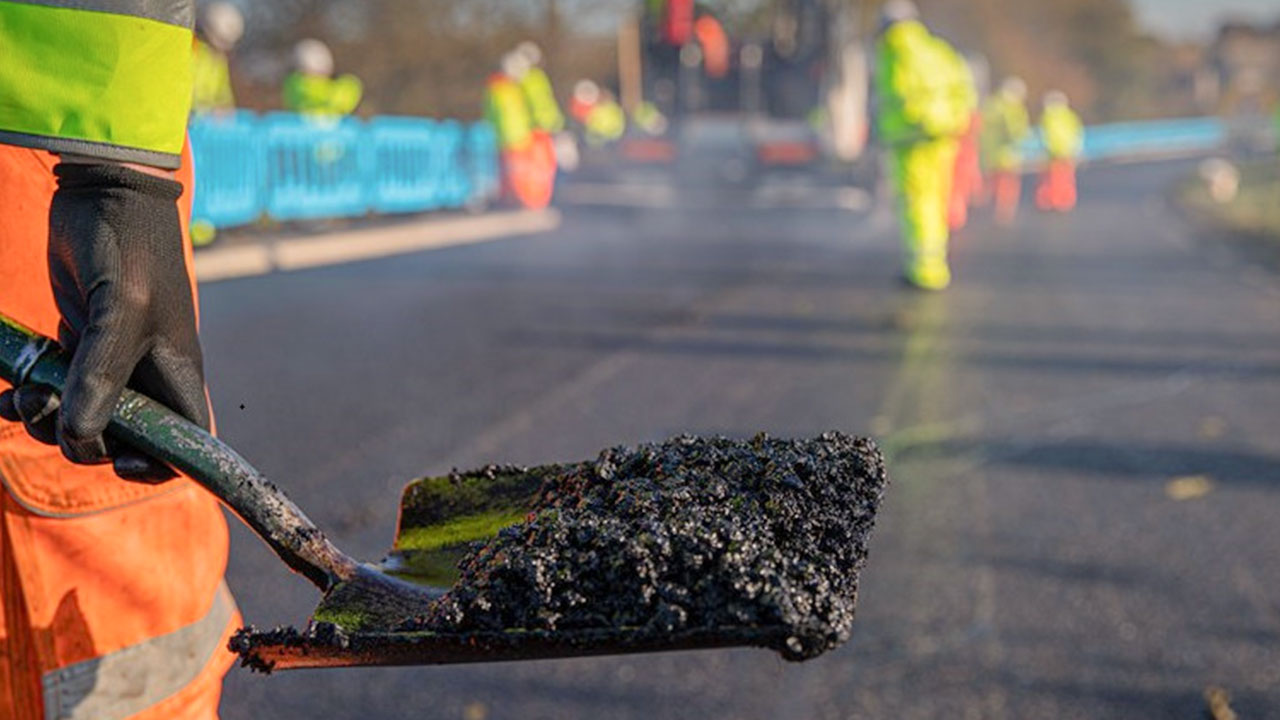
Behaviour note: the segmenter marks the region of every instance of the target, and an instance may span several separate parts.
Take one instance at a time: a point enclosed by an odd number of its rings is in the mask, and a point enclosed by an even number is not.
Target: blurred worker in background
[[[526,208],[544,208],[550,203],[554,190],[557,162],[552,139],[549,133],[536,127],[532,109],[521,83],[530,68],[529,59],[523,54],[513,50],[503,57],[500,71],[491,75],[486,86],[485,116],[497,133],[503,173],[503,194]]]
[[[917,8],[910,0],[893,0],[883,5],[876,71],[879,137],[889,150],[891,171],[899,202],[905,279],[919,289],[944,290],[952,280],[947,258],[949,235],[947,216],[959,138],[966,131],[975,97],[961,57],[946,42],[932,35],[919,19]]]
[[[230,78],[228,56],[244,33],[244,18],[236,7],[226,2],[214,2],[205,7],[197,20],[193,62],[193,92],[192,111],[198,113],[233,110],[236,104]]]
[[[514,50],[524,60],[522,74],[517,80],[530,107],[532,120],[535,126],[549,133],[558,133],[564,129],[565,120],[548,76],[541,66],[543,55],[538,45],[530,41],[524,41]]]
[[[191,164],[183,141],[191,103],[194,3],[61,3],[0,1],[0,258],[0,313],[59,341],[72,358],[63,394],[30,384],[0,392],[0,502],[0,719],[23,720],[65,718],[208,719],[216,716],[223,677],[233,658],[225,644],[241,620],[223,580],[228,550],[227,528],[218,502],[191,481],[175,478],[167,468],[104,439],[103,433],[127,383],[204,427],[211,426],[198,337],[190,250],[184,239],[191,198]]]
[[[543,55],[541,48],[531,41],[523,41],[514,51],[524,58],[525,71],[519,82],[530,110],[532,122],[537,129],[551,135],[558,168],[571,172],[577,168],[579,161],[577,144],[572,135],[566,131],[565,118],[555,94],[550,78],[542,67]]]
[[[351,114],[362,100],[363,88],[361,81],[353,75],[345,74],[335,78],[333,54],[325,43],[316,39],[304,39],[295,45],[293,54],[294,70],[286,79],[283,88],[283,100],[285,108],[292,111],[321,118],[339,117]]]
[[[983,180],[979,148],[979,140],[982,124],[981,113],[976,100],[981,94],[976,70],[973,61],[965,59],[965,73],[972,89],[968,127],[960,139],[953,178],[953,183],[948,213],[948,224],[951,230],[959,230],[967,224],[969,208],[983,192]]]
[[[1042,210],[1065,212],[1074,208],[1077,200],[1076,175],[1076,162],[1083,148],[1084,128],[1079,116],[1070,108],[1067,96],[1062,91],[1050,91],[1044,95],[1042,114],[1040,120],[1040,130],[1047,157],[1047,166],[1042,174],[1036,197],[1037,206]]]
[[[719,21],[708,12],[700,12],[695,20],[693,30],[703,55],[703,66],[707,76],[713,79],[722,79],[729,73],[731,48],[729,39]]]
[[[601,88],[593,81],[584,79],[575,84],[570,114],[581,124],[587,143],[593,147],[599,147],[620,140],[626,132],[626,113],[610,91]]]
[[[1009,77],[1003,81],[998,91],[990,96],[983,105],[982,114],[981,154],[989,188],[994,196],[996,220],[1002,224],[1011,224],[1016,217],[1021,192],[1022,144],[1030,136],[1030,123],[1025,104],[1027,91],[1025,82],[1016,77]]]

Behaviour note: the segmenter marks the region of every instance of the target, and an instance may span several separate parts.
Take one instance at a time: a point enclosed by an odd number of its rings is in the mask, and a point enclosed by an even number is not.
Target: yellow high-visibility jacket
[[[549,77],[540,67],[532,67],[520,80],[520,85],[530,109],[533,121],[539,129],[552,133],[562,132],[565,125],[565,119],[554,93]]]
[[[918,21],[897,22],[885,31],[880,39],[877,53],[876,88],[879,104],[877,121],[881,139],[888,145],[959,135],[967,130],[976,99],[971,81],[963,60],[948,43],[930,34],[926,27]]]
[[[175,169],[179,166],[192,94],[193,1],[155,2],[151,0],[82,0],[63,2],[6,0],[0,3],[0,143]]]
[[[230,110],[235,108],[235,100],[230,78],[228,59],[226,54],[197,39],[193,52],[193,89],[192,110],[197,113],[218,110]]]
[[[982,164],[987,170],[1011,171],[1019,169],[1022,162],[1022,143],[1030,134],[1030,121],[1024,103],[1015,97],[999,92],[988,98],[982,108],[982,131],[980,141]]]
[[[1079,117],[1068,105],[1052,105],[1044,109],[1041,117],[1040,128],[1043,143],[1048,154],[1053,159],[1076,159],[1083,149],[1084,129]]]

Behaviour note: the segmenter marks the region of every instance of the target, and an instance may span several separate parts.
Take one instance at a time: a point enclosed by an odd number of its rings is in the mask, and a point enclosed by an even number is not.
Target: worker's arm
[[[58,445],[69,460],[87,465],[113,461],[118,474],[129,479],[159,480],[173,476],[161,464],[112,446],[102,435],[126,383],[207,428],[210,419],[204,388],[201,351],[196,333],[194,301],[185,266],[183,240],[177,205],[183,187],[166,170],[146,166],[63,160],[54,168],[59,184],[51,205],[48,255],[53,292],[60,312],[59,342],[73,354],[61,402],[48,388],[27,386],[0,395],[0,416],[23,421],[33,438]]]
[[[0,395],[0,416],[21,421],[35,438],[60,445],[66,458],[86,465],[113,461],[121,476],[156,480],[171,476],[166,467],[110,445],[102,435],[126,383],[207,427],[209,415],[177,203],[183,189],[170,172],[179,166],[191,93],[192,2],[184,0],[162,3],[121,0],[108,4],[0,2],[0,46],[6,49],[0,72],[0,142],[49,151],[61,155],[49,220],[48,259],[53,294],[61,316],[58,339],[73,357],[61,400],[46,388],[27,386]]]

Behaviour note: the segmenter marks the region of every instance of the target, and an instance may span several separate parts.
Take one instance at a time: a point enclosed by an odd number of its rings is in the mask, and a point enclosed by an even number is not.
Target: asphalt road
[[[1183,162],[1092,169],[1083,175],[1080,211],[1064,217],[1024,213],[1016,227],[998,231],[981,217],[954,241],[955,286],[943,295],[919,295],[897,285],[892,216],[852,210],[804,192],[699,191],[649,175],[613,195],[596,187],[586,203],[566,205],[559,231],[387,259],[209,284],[202,290],[205,348],[221,433],[283,486],[350,553],[376,560],[391,541],[400,486],[414,476],[485,463],[577,460],[608,446],[693,433],[811,435],[832,428],[873,435],[888,449],[893,480],[867,568],[854,638],[838,652],[800,666],[751,650],[402,670],[298,671],[267,677],[235,669],[225,683],[224,718],[1001,718],[1204,717],[1206,687],[1222,686],[1243,718],[1280,716],[1280,280],[1256,270],[1217,243],[1202,241],[1166,201],[1168,185],[1191,168]],[[304,623],[318,596],[241,528],[235,528],[229,577],[247,619],[262,626]]]

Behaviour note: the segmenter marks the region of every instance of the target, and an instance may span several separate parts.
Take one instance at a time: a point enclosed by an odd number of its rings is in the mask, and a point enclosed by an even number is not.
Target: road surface
[[[1160,163],[1088,170],[1079,212],[1063,218],[1024,213],[1015,229],[997,230],[981,217],[954,241],[955,286],[943,295],[920,295],[898,286],[892,216],[797,186],[699,191],[652,175],[616,189],[593,187],[571,194],[556,232],[378,260],[208,284],[201,292],[208,371],[222,434],[278,482],[353,555],[376,560],[390,543],[400,486],[412,477],[490,462],[529,463],[587,458],[605,446],[693,433],[810,435],[832,428],[877,436],[890,456],[893,481],[872,547],[853,640],[834,654],[797,666],[751,650],[445,668],[289,672],[266,677],[235,669],[225,685],[224,718],[246,718],[852,718],[1203,717],[1207,687],[1223,687],[1242,718],[1280,715],[1280,281],[1196,233],[1167,203],[1166,191],[1191,165]],[[229,578],[247,619],[263,626],[303,623],[318,595],[236,527]]]

